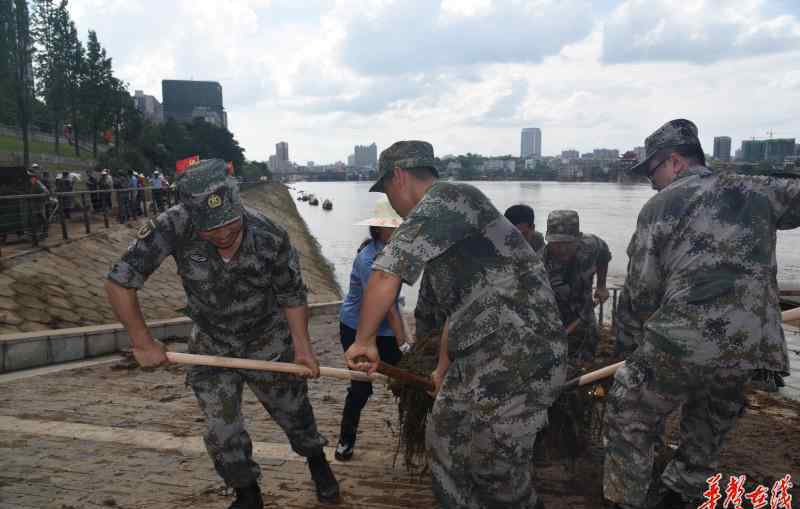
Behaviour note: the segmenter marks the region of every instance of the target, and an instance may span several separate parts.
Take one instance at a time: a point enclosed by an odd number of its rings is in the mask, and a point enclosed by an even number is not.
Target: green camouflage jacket
[[[592,292],[594,277],[600,267],[608,264],[612,257],[611,253],[606,242],[597,236],[590,234],[581,234],[575,256],[571,263],[564,264],[551,255],[546,246],[544,254],[544,260],[551,286],[555,294],[562,320],[565,326],[579,318],[586,324],[590,325],[595,323],[593,296]]]
[[[675,181],[648,201],[639,214],[636,230],[628,247],[629,262],[626,289],[631,314],[640,322],[631,325],[634,331],[642,325],[640,342],[647,349],[656,348],[693,364],[725,367],[764,368],[784,372],[788,370],[787,348],[781,323],[777,281],[776,246],[776,230],[800,227],[800,181],[719,173],[698,165],[679,174]]]
[[[523,378],[542,369],[549,372],[554,366],[564,366],[566,344],[553,293],[549,285],[541,258],[535,255],[522,235],[492,204],[479,190],[470,185],[439,182],[433,185],[397,230],[388,244],[374,262],[373,269],[395,274],[411,286],[425,269],[418,306],[434,306],[437,310],[435,322],[444,318],[448,320],[450,358],[456,358],[486,339],[506,345],[519,345],[527,352],[535,352],[540,363],[513,367]],[[512,348],[504,351],[509,353],[507,366],[514,366],[515,360]],[[498,349],[496,355],[505,355]]]
[[[200,238],[193,227],[188,213],[183,205],[178,205],[161,214],[139,231],[139,239],[131,245],[120,261],[114,264],[107,278],[126,288],[140,288],[168,255],[174,258],[187,295],[188,313],[199,329],[215,340],[215,344],[199,347],[217,355],[234,354],[255,346],[251,342],[271,336],[276,341],[289,341],[288,325],[280,308],[306,305],[306,292],[301,273],[298,258],[285,231],[256,210],[244,207],[244,236],[239,250],[229,263],[224,262],[213,245]]]

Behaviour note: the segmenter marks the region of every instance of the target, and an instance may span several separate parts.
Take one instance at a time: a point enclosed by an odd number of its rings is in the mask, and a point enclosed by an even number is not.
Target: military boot
[[[259,485],[254,483],[244,488],[235,488],[236,498],[228,509],[263,509],[263,500]]]
[[[339,502],[340,494],[339,485],[324,454],[322,453],[308,458],[308,465],[313,480],[315,484],[318,500],[322,503],[335,504]]]

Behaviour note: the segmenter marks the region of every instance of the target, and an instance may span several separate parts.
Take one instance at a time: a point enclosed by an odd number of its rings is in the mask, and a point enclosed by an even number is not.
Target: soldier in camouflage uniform
[[[506,220],[480,191],[469,185],[437,182],[432,145],[419,141],[395,142],[379,156],[379,180],[370,190],[385,192],[396,211],[406,219],[376,259],[362,305],[356,341],[345,354],[350,367],[374,371],[378,356],[373,336],[402,282],[412,285],[422,275],[420,303],[440,309],[427,326],[437,327],[440,317],[446,319],[438,364],[432,378],[439,389],[427,430],[427,443],[431,453],[434,493],[442,508],[543,508],[533,488],[530,471],[536,434],[545,425],[554,390],[564,382],[566,344],[555,301],[543,264],[518,230]]]
[[[188,313],[195,325],[188,347],[190,353],[298,363],[309,367],[313,376],[319,376],[319,365],[310,347],[306,293],[297,256],[286,232],[256,210],[241,205],[237,183],[228,177],[224,160],[208,160],[194,167],[181,179],[179,189],[182,201],[146,224],[138,233],[138,239],[111,269],[106,286],[112,306],[131,337],[135,357],[142,366],[154,366],[167,362],[164,345],[153,339],[144,322],[136,293],[167,256],[174,257],[187,295]],[[307,459],[320,501],[335,502],[339,495],[338,485],[325,458],[323,447],[327,442],[318,431],[307,393],[306,380],[290,375],[234,369],[194,366],[188,370],[187,381],[194,391],[206,419],[205,444],[219,474],[238,496],[231,509],[263,508],[259,485],[260,468],[252,459],[252,443],[244,425],[241,409],[243,385],[247,384],[271,416],[287,435],[294,451]]]
[[[577,322],[577,326],[569,336],[569,355],[571,359],[593,359],[599,340],[599,331],[594,309],[595,304],[608,300],[609,293],[606,287],[606,277],[611,254],[606,242],[594,235],[580,232],[579,214],[573,210],[555,210],[548,215],[546,238],[548,243],[544,251],[544,260],[551,286],[556,296],[562,322],[566,328]],[[596,290],[591,293],[596,276]]]
[[[626,284],[626,320],[618,324],[635,337],[636,350],[616,374],[606,411],[604,494],[617,508],[646,508],[653,464],[654,446],[663,431],[666,415],[682,405],[679,448],[661,476],[662,485],[649,494],[665,496],[662,508],[697,507],[709,477],[715,474],[720,450],[744,408],[743,388],[753,369],[788,370],[787,348],[781,324],[776,275],[776,230],[800,227],[800,181],[712,172],[705,163],[695,124],[682,118],[668,122],[646,139],[647,158],[631,170],[636,174],[646,175],[659,192],[644,205],[628,248],[629,262]]]
[[[534,251],[541,254],[545,244],[544,236],[540,232],[535,229],[535,215],[534,211],[530,206],[522,204],[510,206],[504,213],[504,216],[520,231],[531,246]]]

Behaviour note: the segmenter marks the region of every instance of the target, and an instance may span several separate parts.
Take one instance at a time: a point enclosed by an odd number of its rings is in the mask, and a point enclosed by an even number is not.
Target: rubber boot
[[[334,504],[338,503],[340,498],[340,492],[339,485],[324,454],[323,453],[308,458],[308,464],[310,472],[316,488],[317,497],[320,503]]]
[[[360,419],[360,411],[353,402],[353,398],[348,394],[342,416],[340,435],[339,441],[336,448],[335,457],[338,461],[347,461],[352,458]]]
[[[255,483],[243,488],[235,488],[236,498],[228,509],[263,509],[263,500],[259,484]]]

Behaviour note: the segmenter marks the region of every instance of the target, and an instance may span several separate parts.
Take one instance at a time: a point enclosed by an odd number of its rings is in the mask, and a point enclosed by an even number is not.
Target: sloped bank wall
[[[131,227],[122,226],[17,258],[10,262],[3,260],[0,272],[0,342],[5,335],[109,324],[116,321],[104,292],[105,275],[112,264],[135,238],[138,225]],[[321,254],[318,245],[301,218],[287,189],[281,184],[264,184],[243,191],[242,195],[246,204],[262,211],[287,230],[300,256],[304,276],[309,289],[309,300],[313,303],[337,301],[341,296],[330,265]],[[181,317],[180,309],[185,306],[185,296],[174,262],[170,257],[151,277],[139,295],[146,320],[161,320]]]

